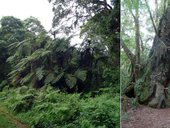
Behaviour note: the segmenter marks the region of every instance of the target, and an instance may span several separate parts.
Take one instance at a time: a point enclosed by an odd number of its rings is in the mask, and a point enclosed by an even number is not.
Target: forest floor
[[[122,128],[170,128],[170,108],[158,109],[154,109],[147,106],[140,106],[135,109],[132,109],[132,108],[127,111],[127,118],[123,120],[122,121]]]
[[[0,106],[0,128],[29,128],[29,127],[18,120],[6,110],[4,108]]]

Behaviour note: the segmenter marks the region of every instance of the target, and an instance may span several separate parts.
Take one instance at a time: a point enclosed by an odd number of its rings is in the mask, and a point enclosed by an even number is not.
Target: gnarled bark
[[[143,103],[147,103],[150,106],[156,108],[166,107],[170,107],[170,94],[168,93],[170,88],[169,86],[170,84],[170,7],[168,7],[160,22],[157,35],[155,37],[153,44],[148,61],[148,63],[144,71],[144,74],[142,78],[137,82],[135,86],[135,91],[137,95],[138,93],[139,102]]]

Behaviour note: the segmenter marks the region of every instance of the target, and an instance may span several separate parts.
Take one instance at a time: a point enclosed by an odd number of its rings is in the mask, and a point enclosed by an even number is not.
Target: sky
[[[36,18],[40,21],[47,31],[49,31],[51,29],[52,23],[53,14],[52,9],[52,4],[49,3],[48,0],[0,0],[0,19],[4,16],[13,16],[22,20],[23,20],[31,16],[35,17]]]
[[[49,3],[48,0],[0,0],[0,19],[4,16],[13,16],[22,20],[23,20],[31,16],[32,16],[38,19],[48,32],[51,29],[52,25],[53,14],[52,9],[52,4]],[[71,44],[75,45],[74,44],[78,43],[78,44],[82,42],[82,39],[79,38],[79,36],[75,36],[73,39],[72,37]]]
[[[52,9],[52,4],[49,3],[48,0],[0,0],[0,19],[4,16],[13,16],[22,20],[23,20],[32,16],[38,19],[48,32],[51,29],[52,25],[53,14]],[[82,42],[82,39],[79,38],[79,36],[75,36],[71,41],[71,44],[78,44]],[[110,0],[106,0],[109,2],[110,4]]]

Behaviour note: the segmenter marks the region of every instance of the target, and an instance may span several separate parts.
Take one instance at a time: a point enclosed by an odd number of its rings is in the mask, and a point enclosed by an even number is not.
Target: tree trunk
[[[137,94],[139,102],[141,103],[145,103],[152,107],[157,108],[166,107],[170,107],[170,92],[169,88],[170,90],[169,84],[170,86],[170,7],[168,7],[165,13],[160,21],[157,34],[155,37],[151,51],[149,57],[148,62],[144,69],[143,68],[142,78],[136,82],[135,87],[135,93]]]
[[[125,94],[130,97],[134,97],[134,96],[138,97],[134,91],[134,83],[136,83],[140,77],[141,67],[140,58],[141,60],[141,54],[142,42],[141,44],[140,41],[143,42],[142,41],[142,39],[140,40],[140,30],[139,15],[139,1],[136,1],[137,7],[136,6],[135,11],[134,13],[131,9],[129,10],[132,15],[133,19],[134,19],[135,27],[135,54],[134,54],[131,52],[121,38],[120,42],[122,47],[129,59],[130,59],[132,67],[131,70],[130,81],[126,91]]]

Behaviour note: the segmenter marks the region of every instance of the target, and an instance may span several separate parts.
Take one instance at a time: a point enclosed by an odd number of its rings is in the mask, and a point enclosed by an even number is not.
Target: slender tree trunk
[[[155,22],[157,27],[159,21],[158,20],[158,2],[159,1],[155,0]]]
[[[135,96],[138,100],[138,96],[137,94],[134,90],[135,88],[135,84],[133,83],[136,83],[140,77],[141,73],[141,61],[140,63],[141,57],[141,50],[143,47],[142,40],[140,35],[140,31],[139,14],[139,2],[138,0],[136,1],[137,7],[135,8],[135,12],[133,12],[130,8],[129,10],[132,15],[135,25],[135,43],[136,47],[135,48],[135,52],[134,54],[131,52],[123,41],[124,40],[119,41],[121,42],[121,45],[123,49],[127,55],[131,62],[132,68],[131,70],[130,81],[126,91],[125,94],[130,97],[134,97]]]
[[[136,8],[136,10],[135,14],[136,12],[134,20],[135,22],[135,35],[136,49],[135,48],[136,54],[135,52],[136,55],[136,59],[135,68],[134,72],[135,70],[135,80],[138,80],[140,72],[140,50],[141,52],[140,47],[140,37],[139,22],[139,8]]]

